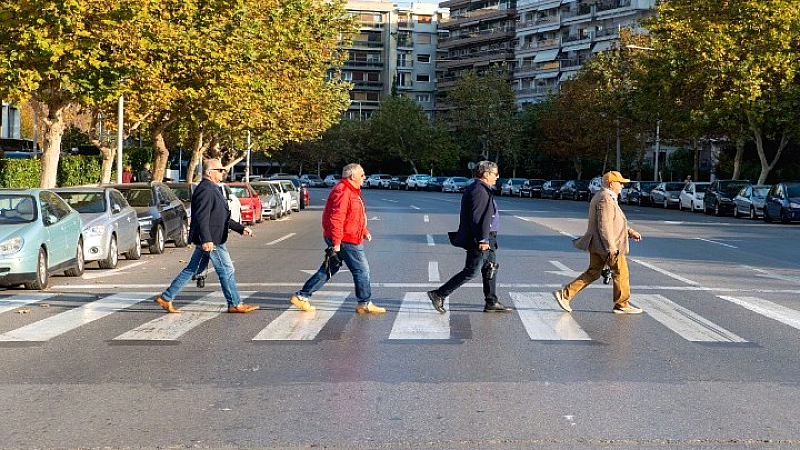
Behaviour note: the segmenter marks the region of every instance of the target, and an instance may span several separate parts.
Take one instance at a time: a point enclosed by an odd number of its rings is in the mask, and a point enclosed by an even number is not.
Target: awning
[[[570,71],[568,72],[563,72],[559,78],[559,82],[563,82],[569,80],[573,78],[577,75],[578,71]]]
[[[546,26],[538,27],[534,27],[533,32],[536,33],[543,32],[556,31],[560,29],[561,25],[557,23],[555,24],[550,24]]]
[[[569,51],[576,51],[588,49],[591,47],[591,43],[587,42],[578,44],[572,46],[566,45],[561,49],[566,52]]]
[[[535,79],[549,79],[558,77],[559,73],[558,71],[555,71],[551,72],[536,74]]]
[[[567,4],[576,2],[578,0],[562,0],[561,4]]]
[[[554,61],[557,57],[561,49],[550,49],[552,50],[547,50],[539,52],[535,55],[534,61],[535,63],[542,62]]]
[[[602,41],[595,44],[592,50],[592,53],[596,53],[608,50],[612,47],[612,42],[610,41]]]
[[[561,0],[553,0],[541,4],[537,6],[537,10],[539,11],[556,8],[560,6],[561,4]]]

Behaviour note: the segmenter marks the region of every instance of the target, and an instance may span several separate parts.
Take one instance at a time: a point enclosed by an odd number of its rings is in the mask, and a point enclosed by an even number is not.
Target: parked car
[[[677,207],[679,204],[679,196],[685,184],[682,182],[661,182],[650,191],[651,206],[661,206],[666,209],[672,207]]]
[[[766,197],[763,217],[765,222],[770,222],[775,219],[780,219],[782,223],[787,223],[793,220],[800,220],[800,181],[791,181],[778,183],[772,186]]]
[[[507,178],[498,178],[495,182],[495,184],[491,187],[492,189],[493,194],[500,195],[501,195],[502,186],[504,185],[507,180]]]
[[[704,212],[707,214],[713,213],[718,216],[728,213],[732,213],[734,208],[733,198],[737,195],[740,190],[751,183],[747,180],[715,180],[708,188],[704,196]]]
[[[341,175],[337,174],[330,174],[325,177],[324,182],[325,186],[329,187],[333,187],[341,178]]]
[[[589,181],[585,180],[567,180],[559,189],[555,195],[560,199],[565,199],[580,200],[588,198],[589,194]]]
[[[225,196],[228,202],[228,206],[231,213],[231,219],[237,222],[241,222],[241,204],[239,200],[228,185],[222,182],[222,187],[225,193]]]
[[[50,275],[63,270],[67,276],[80,276],[84,270],[84,256],[81,220],[78,212],[73,209],[60,197],[50,190],[36,189],[3,189],[0,193],[0,285],[9,286],[24,284],[25,288],[41,290],[48,287]]]
[[[310,187],[324,187],[325,184],[322,178],[315,174],[305,174],[300,176],[300,181],[306,183]]]
[[[443,183],[449,177],[439,176],[430,177],[427,182],[426,190],[430,191],[443,192]]]
[[[660,183],[653,181],[635,181],[629,190],[627,198],[629,204],[634,204],[641,206],[651,203],[650,195],[650,191]]]
[[[395,176],[390,180],[389,189],[391,190],[395,189],[399,190],[406,189],[406,181],[408,177],[409,176]]]
[[[272,220],[276,220],[284,215],[283,202],[281,198],[281,194],[273,183],[265,181],[260,181],[256,182],[252,182],[251,185],[258,194],[261,199],[262,207],[262,218],[268,218]]]
[[[629,204],[629,195],[632,183],[624,183],[619,195],[618,196],[618,203],[623,204]],[[590,184],[590,195],[589,199],[590,201],[594,194],[591,193],[591,181]]]
[[[556,199],[555,195],[558,190],[563,184],[565,180],[549,180],[542,184],[541,194],[541,198],[549,198]]]
[[[591,200],[592,197],[598,192],[603,189],[602,182],[602,176],[596,176],[589,181],[588,188],[588,193],[587,200]],[[629,188],[629,183],[624,183],[623,189],[618,198],[619,203],[622,203],[624,199],[627,200],[627,191]]]
[[[442,192],[452,192],[456,193],[460,192],[464,192],[469,183],[470,179],[465,177],[449,177],[443,182],[442,187]]]
[[[165,182],[164,184],[168,186],[175,194],[178,198],[184,205],[185,210],[186,208],[188,219],[189,217],[189,223],[191,223],[191,201],[192,193],[196,184],[184,182]]]
[[[263,219],[263,213],[261,200],[259,194],[255,191],[250,183],[240,182],[228,183],[228,185],[235,196],[239,199],[241,206],[241,222],[251,224],[260,223]]]
[[[505,180],[500,189],[500,195],[507,195],[518,196],[520,188],[527,179],[523,178],[511,178]]]
[[[408,190],[416,190],[423,189],[427,188],[428,181],[431,177],[425,174],[414,174],[408,176],[406,184]]]
[[[704,211],[704,198],[705,192],[711,183],[709,182],[687,182],[679,195],[678,210],[700,211]]]
[[[751,185],[742,188],[734,199],[734,204],[733,217],[748,217],[752,220],[763,216],[764,206],[767,195],[770,189],[770,185]]]
[[[293,210],[298,211],[305,208],[309,203],[310,199],[308,187],[301,181],[299,177],[289,175],[291,176],[274,177],[270,180],[286,181],[290,181],[295,187],[284,187],[290,194],[293,200],[292,207]]]
[[[126,259],[137,260],[141,258],[142,251],[139,226],[136,210],[130,206],[122,194],[114,188],[91,187],[61,188],[53,190],[80,214],[85,262],[96,261],[101,269],[113,269],[117,267],[120,254],[124,254]]]
[[[269,183],[271,183],[274,188],[278,193],[280,197],[282,205],[281,207],[285,216],[292,213],[292,197],[290,192],[286,191],[283,185],[279,181],[275,180],[270,180]]]
[[[546,180],[540,179],[529,179],[524,182],[520,187],[519,192],[519,197],[527,197],[531,198],[536,197],[541,197],[542,191],[542,186]]]
[[[367,188],[388,188],[392,176],[387,174],[371,174],[365,181]]]
[[[121,192],[128,202],[137,212],[139,224],[141,241],[146,244],[150,253],[155,254],[163,253],[166,242],[172,241],[176,247],[186,247],[188,243],[188,215],[183,204],[169,187],[160,182],[143,182],[139,183],[110,184],[105,186],[117,189]]]

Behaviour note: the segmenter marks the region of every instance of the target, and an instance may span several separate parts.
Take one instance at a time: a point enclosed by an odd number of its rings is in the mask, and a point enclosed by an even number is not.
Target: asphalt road
[[[800,448],[800,297],[800,227],[650,208],[624,207],[630,221],[644,236],[629,256],[634,304],[646,309],[643,316],[612,315],[611,288],[598,282],[575,298],[571,315],[561,312],[549,294],[587,267],[588,255],[572,248],[570,239],[584,231],[588,202],[498,198],[501,211],[499,291],[501,301],[517,308],[510,314],[484,314],[479,279],[453,294],[446,304],[448,315],[437,315],[423,295],[462,268],[464,252],[448,245],[446,232],[457,228],[458,194],[367,190],[364,194],[373,241],[365,245],[373,276],[373,301],[389,310],[384,316],[357,316],[350,273],[342,271],[311,301],[320,308],[315,315],[298,312],[287,301],[321,262],[324,247],[319,222],[326,189],[313,189],[311,207],[284,220],[255,225],[253,238],[234,236],[229,243],[241,291],[262,310],[246,315],[225,315],[216,277],[211,275],[205,289],[187,288],[175,302],[185,313],[167,316],[151,301],[184,266],[192,250],[169,248],[164,255],[145,255],[141,261],[124,261],[115,272],[89,268],[81,279],[55,276],[51,290],[41,293],[13,289],[0,292],[0,449],[155,448],[509,449],[767,449]]]

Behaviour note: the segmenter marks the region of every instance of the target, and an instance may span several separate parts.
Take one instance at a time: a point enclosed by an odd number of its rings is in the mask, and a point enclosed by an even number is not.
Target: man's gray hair
[[[204,172],[210,169],[211,167],[211,162],[213,161],[217,161],[221,163],[221,162],[219,158],[211,158],[209,159],[205,159],[203,163],[203,170]]]
[[[485,160],[481,161],[477,164],[476,173],[476,178],[483,178],[485,174],[493,171],[498,169],[497,164],[491,161]]]
[[[342,178],[345,179],[349,179],[353,174],[363,170],[363,168],[357,163],[350,163],[343,168],[342,173]]]

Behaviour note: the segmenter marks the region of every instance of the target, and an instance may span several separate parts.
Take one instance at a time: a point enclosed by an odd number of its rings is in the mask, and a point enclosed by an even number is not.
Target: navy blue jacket
[[[494,217],[497,213],[491,190],[485,183],[477,179],[468,186],[462,196],[459,227],[455,235],[451,241],[453,245],[467,249],[477,249],[479,241],[488,242],[490,227]]]
[[[194,245],[201,245],[206,242],[212,242],[216,245],[223,244],[227,241],[229,228],[241,234],[245,231],[243,225],[230,219],[231,214],[226,200],[219,185],[206,178],[203,179],[194,190],[192,194],[191,207],[192,212],[189,239]]]

